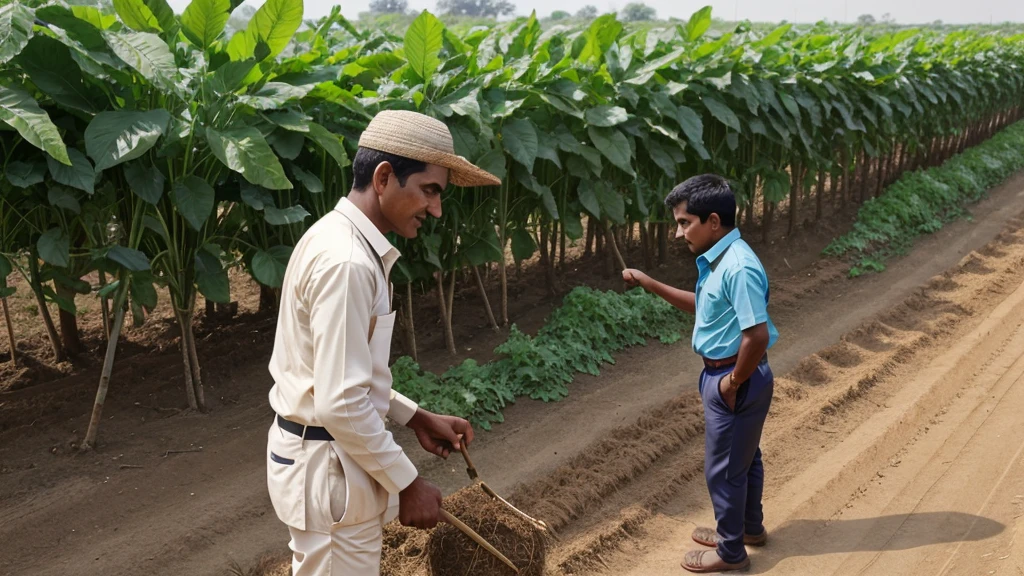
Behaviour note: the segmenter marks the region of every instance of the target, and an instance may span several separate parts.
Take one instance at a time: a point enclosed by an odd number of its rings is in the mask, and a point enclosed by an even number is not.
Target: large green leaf
[[[623,29],[623,25],[617,21],[614,14],[605,14],[593,21],[586,31],[577,41],[581,46],[578,54],[574,49],[574,54],[579,61],[584,63],[600,59],[615,41]]]
[[[254,94],[241,96],[239,101],[258,110],[272,110],[284,107],[291,100],[297,100],[306,96],[312,88],[310,85],[298,86],[277,82],[268,82]]]
[[[230,0],[192,0],[181,16],[182,30],[188,39],[199,47],[206,49],[221,36],[230,17],[231,7]]]
[[[504,147],[515,160],[532,171],[538,153],[538,135],[533,123],[526,119],[514,119],[503,126],[501,131],[502,143]]]
[[[199,291],[204,297],[211,301],[225,304],[230,302],[230,284],[227,271],[216,256],[208,249],[212,245],[208,245],[203,249],[198,251],[195,258],[196,284]]]
[[[94,186],[96,178],[96,172],[93,166],[86,156],[77,149],[67,148],[70,165],[65,165],[58,162],[51,157],[47,157],[47,164],[52,178],[56,182],[82,190],[91,195],[94,193]]]
[[[594,145],[602,154],[606,158],[619,168],[631,176],[635,176],[632,164],[632,154],[628,140],[622,132],[615,128],[605,128],[589,127],[588,133]]]
[[[610,184],[604,181],[600,181],[595,184],[594,189],[597,199],[600,204],[602,214],[616,224],[622,224],[625,220],[625,206],[623,196],[616,191]]]
[[[48,201],[51,206],[63,208],[77,214],[81,213],[81,205],[78,200],[70,189],[63,186],[50,186],[47,192]]]
[[[302,150],[305,143],[305,136],[303,133],[284,130],[276,130],[267,137],[268,142],[280,158],[291,160],[297,159]]]
[[[179,27],[177,18],[174,11],[166,0],[143,0],[146,5],[154,15],[159,23],[163,31],[168,34],[176,34]]]
[[[296,224],[303,222],[305,219],[311,216],[307,210],[301,204],[284,209],[278,209],[268,205],[264,209],[264,216],[267,223],[277,226]]]
[[[18,57],[18,63],[37,87],[57,103],[71,108],[75,108],[90,113],[95,113],[101,109],[101,94],[85,83],[81,69],[72,56],[70,51],[65,44],[48,36],[35,36]]]
[[[514,229],[511,235],[511,247],[514,258],[517,262],[529,259],[537,251],[537,245],[531,233],[525,228],[519,227]]]
[[[685,39],[691,42],[698,40],[710,28],[712,21],[712,10],[711,6],[705,6],[693,14],[686,25],[682,30],[683,35]]]
[[[253,16],[249,22],[245,31],[236,33],[228,43],[227,51],[232,61],[240,61],[256,56],[259,61],[274,58],[284,50],[301,24],[303,13],[303,0],[267,0]],[[257,45],[262,42],[266,44],[269,52],[261,57],[256,54]]]
[[[55,227],[50,229],[41,235],[37,242],[37,247],[40,258],[45,262],[54,266],[61,267],[67,267],[70,263],[70,241],[68,235],[63,229]]]
[[[84,133],[87,153],[96,163],[96,170],[101,171],[141,156],[151,149],[164,133],[170,120],[170,114],[161,108],[142,112],[120,110],[100,113],[90,122]]]
[[[345,168],[351,164],[342,142],[342,138],[332,133],[321,125],[310,122],[307,137],[318,145],[329,155],[335,160],[340,168]]]
[[[166,179],[161,171],[155,167],[142,162],[135,162],[125,166],[124,170],[125,178],[132,192],[146,202],[152,205],[157,205],[163,196]]]
[[[410,26],[405,35],[404,51],[411,69],[424,84],[428,83],[440,64],[439,54],[442,47],[443,40],[444,24],[427,11],[423,11]]]
[[[702,101],[707,108],[715,118],[727,126],[737,131],[741,131],[740,121],[734,112],[723,102],[719,99],[713,96],[703,96]]]
[[[279,245],[265,250],[258,250],[254,256],[252,262],[253,277],[260,283],[273,288],[278,288],[282,286],[287,265],[293,249],[287,246]]]
[[[103,36],[111,50],[123,61],[152,83],[165,89],[173,89],[178,70],[173,54],[165,42],[155,34],[144,32],[135,32],[129,33],[104,31]]]
[[[292,165],[291,168],[292,173],[296,179],[300,182],[305,189],[311,193],[316,194],[322,193],[324,190],[324,186],[321,180],[315,175],[307,171],[296,165]]]
[[[581,180],[578,187],[578,195],[580,202],[587,213],[594,217],[601,218],[601,206],[594,189],[596,182],[589,180]]]
[[[215,204],[215,191],[207,182],[196,176],[188,176],[174,183],[172,191],[173,202],[179,214],[196,230],[201,230],[204,225],[213,212]]]
[[[476,165],[480,168],[500,179],[504,179],[507,174],[506,157],[502,151],[497,149],[492,149],[485,153],[477,160]]]
[[[618,106],[609,106],[604,105],[591,108],[586,111],[585,116],[587,123],[592,126],[605,127],[609,127],[616,126],[625,122],[628,120],[628,114],[626,110]]]
[[[7,169],[5,174],[8,180],[15,186],[21,188],[26,188],[42,182],[45,178],[47,167],[43,164],[39,162],[35,162],[31,163],[18,161],[12,161],[7,165]]]
[[[150,269],[150,263],[148,257],[141,251],[122,246],[113,246],[106,252],[106,257],[129,270],[133,272],[145,271]]]
[[[17,56],[28,43],[32,36],[34,16],[32,11],[17,1],[0,6],[0,65],[4,64]]]
[[[161,32],[163,31],[156,17],[147,5],[141,0],[113,0],[113,6],[118,15],[127,26],[137,31],[144,32]]]
[[[209,146],[216,157],[229,168],[239,173],[250,183],[273,190],[291,189],[292,185],[286,176],[278,158],[258,129],[251,127],[229,129],[221,132],[208,128],[206,133]]]
[[[26,141],[45,151],[51,156],[67,166],[71,164],[66,147],[57,128],[53,123],[47,113],[41,109],[36,101],[27,93],[22,90],[0,84],[0,120],[17,130]]]

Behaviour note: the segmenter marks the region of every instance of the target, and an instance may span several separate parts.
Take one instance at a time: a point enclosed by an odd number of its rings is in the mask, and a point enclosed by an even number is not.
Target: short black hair
[[[354,178],[353,189],[358,190],[364,190],[371,185],[374,172],[380,164],[386,162],[390,164],[401,186],[405,186],[407,179],[414,174],[426,171],[428,163],[364,147],[359,147],[352,163],[353,174]]]
[[[673,189],[665,199],[665,204],[670,210],[674,210],[677,206],[685,202],[688,213],[699,217],[701,223],[705,223],[712,213],[717,213],[723,226],[729,228],[735,227],[737,206],[735,196],[727,180],[720,176],[713,174],[704,174],[690,178]]]

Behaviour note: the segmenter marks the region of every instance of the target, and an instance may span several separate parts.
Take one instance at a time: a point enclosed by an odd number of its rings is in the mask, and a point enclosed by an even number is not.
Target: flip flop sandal
[[[706,527],[699,527],[694,530],[691,536],[695,542],[704,546],[716,548],[720,539],[716,530]],[[744,545],[758,547],[766,546],[767,540],[767,529],[762,534],[755,536],[744,534]]]
[[[688,551],[680,565],[686,570],[693,573],[711,573],[744,570],[750,566],[750,562],[749,557],[738,563],[730,563],[723,561],[716,551],[710,550]]]

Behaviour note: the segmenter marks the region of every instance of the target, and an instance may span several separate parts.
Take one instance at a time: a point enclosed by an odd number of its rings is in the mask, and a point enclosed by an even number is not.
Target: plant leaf
[[[0,84],[0,120],[17,130],[26,141],[43,150],[60,162],[66,165],[71,165],[67,150],[59,132],[48,115],[27,92]]]
[[[588,133],[595,147],[609,160],[615,165],[631,176],[636,176],[631,164],[632,156],[628,140],[625,135],[616,128],[606,128],[588,127]]]
[[[72,165],[65,165],[58,162],[51,157],[47,157],[47,164],[52,178],[56,182],[85,191],[91,196],[94,192],[94,186],[96,178],[96,172],[87,157],[75,148],[66,149]]]
[[[291,189],[292,185],[285,175],[279,160],[258,129],[251,127],[242,127],[219,132],[211,128],[207,128],[207,140],[214,155],[227,167],[239,173],[250,183],[273,190]]]
[[[113,0],[113,7],[120,18],[128,27],[140,32],[161,32],[163,31],[156,17],[147,5],[141,0]]]
[[[311,216],[307,210],[301,204],[284,209],[278,209],[271,206],[265,206],[264,213],[266,222],[274,226],[295,224],[303,222],[306,218]]]
[[[292,165],[291,170],[293,174],[307,191],[314,194],[318,194],[324,192],[324,185],[318,177],[296,165]]]
[[[517,262],[529,259],[537,251],[537,245],[531,233],[525,228],[520,227],[513,230],[511,237],[511,247],[513,255]]]
[[[427,84],[440,65],[439,55],[443,41],[444,24],[429,12],[423,11],[413,22],[406,32],[404,45],[405,55],[413,72],[422,83]]]
[[[125,166],[124,171],[125,177],[132,192],[146,202],[154,206],[158,204],[163,195],[166,179],[161,171],[154,166],[146,165],[140,162],[134,162]]]
[[[293,249],[287,246],[279,245],[272,247],[267,251],[259,250],[254,256],[252,262],[253,275],[257,281],[272,288],[278,288],[282,286],[287,265]]]
[[[7,179],[15,186],[22,188],[26,188],[42,182],[45,178],[46,172],[46,167],[42,164],[37,162],[31,163],[17,161],[13,161],[8,164],[6,174]]]
[[[174,81],[178,74],[178,70],[173,54],[163,40],[157,35],[145,32],[119,33],[104,31],[103,36],[111,50],[123,61],[138,72],[149,81],[165,89],[171,90],[175,88]]]
[[[135,272],[145,271],[150,269],[150,262],[146,254],[138,250],[122,246],[116,245],[110,248],[106,253],[106,257],[130,271]]]
[[[67,209],[76,214],[81,213],[81,205],[75,196],[68,188],[61,186],[51,186],[48,190],[48,201],[51,206]]]
[[[530,170],[532,170],[538,154],[538,135],[533,123],[526,119],[514,119],[503,126],[501,132],[502,143],[504,147],[515,160]]]
[[[351,164],[343,145],[341,137],[332,133],[322,126],[316,123],[310,122],[307,137],[316,143],[329,155],[336,161],[339,167],[343,169]]]
[[[212,213],[215,205],[215,191],[207,182],[196,176],[192,175],[176,181],[172,189],[172,196],[174,204],[180,214],[194,230],[201,230]]]
[[[199,291],[205,298],[214,302],[226,304],[230,302],[230,284],[227,272],[223,267],[219,259],[207,250],[204,249],[197,251],[195,259],[196,265],[196,284]]]
[[[33,34],[34,13],[17,1],[0,6],[0,65],[4,64],[14,58],[25,48]]]
[[[727,126],[738,132],[741,131],[739,119],[736,115],[724,102],[713,96],[704,96],[701,100],[714,117]]]
[[[205,50],[223,34],[225,26],[230,18],[231,6],[230,0],[192,0],[181,16],[182,30],[186,36],[191,42]]]
[[[61,42],[47,36],[35,36],[28,44],[16,60],[37,87],[58,104],[90,113],[95,113],[101,109],[97,102],[101,100],[94,90],[85,83],[81,69],[72,57],[70,50]]]
[[[694,42],[704,35],[711,25],[712,21],[712,10],[711,6],[705,6],[693,14],[686,25],[683,29],[684,37],[687,41]]]
[[[617,106],[597,106],[586,111],[585,116],[587,123],[592,126],[605,127],[612,127],[623,123],[628,120],[628,114],[625,109]]]
[[[128,111],[124,110],[103,112],[97,115],[89,124],[84,133],[87,153],[96,161],[96,170],[101,171],[141,156],[151,149],[163,134],[170,120],[170,114],[161,108],[147,111]]]
[[[301,24],[303,13],[303,0],[267,0],[251,18],[245,31],[236,33],[228,43],[227,52],[233,62],[255,57],[258,43],[265,43],[269,51],[256,58],[258,62],[274,58],[284,50]]]
[[[41,259],[48,264],[62,268],[67,267],[70,263],[70,241],[68,236],[64,230],[55,226],[42,234],[37,242],[37,248]]]

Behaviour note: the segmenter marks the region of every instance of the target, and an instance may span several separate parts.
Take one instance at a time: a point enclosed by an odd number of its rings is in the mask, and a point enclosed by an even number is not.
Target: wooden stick
[[[453,525],[479,545],[504,563],[517,574],[520,573],[519,569],[507,558],[482,537],[468,526],[445,510],[441,508],[440,514],[445,521]]]
[[[474,465],[470,457],[468,452],[468,448],[465,442],[460,442],[460,450],[466,462],[467,466],[467,473],[471,479],[471,480],[475,480],[479,478],[479,474],[478,474]]]
[[[493,499],[497,500],[506,506],[515,513],[525,520],[533,524],[539,529],[548,533],[549,529],[545,522],[536,519],[528,515],[517,508],[499,495],[485,483],[481,481],[479,485],[486,494]]]

